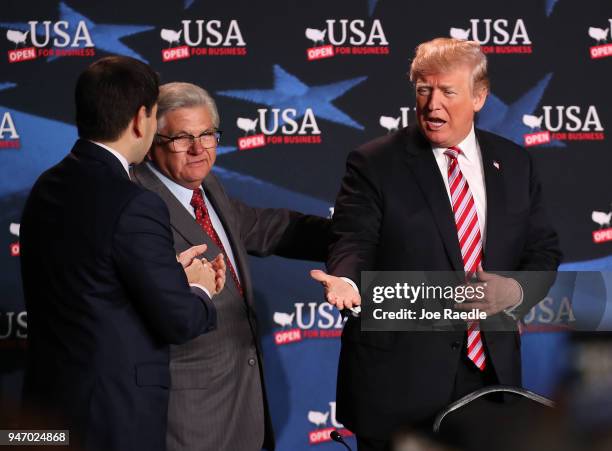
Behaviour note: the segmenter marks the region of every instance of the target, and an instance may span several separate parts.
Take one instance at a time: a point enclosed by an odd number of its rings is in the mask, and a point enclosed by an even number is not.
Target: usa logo
[[[381,21],[377,19],[372,21],[360,19],[351,20],[347,19],[328,19],[323,27],[310,27],[305,29],[305,36],[312,44],[306,51],[307,59],[311,61],[333,57],[337,55],[390,55],[389,43],[386,37]]]
[[[491,18],[476,18],[470,20],[469,26],[465,27],[452,26],[449,30],[449,35],[453,38],[463,40],[471,40],[479,42],[483,52],[489,54],[532,54],[532,43],[523,19],[510,20],[502,18],[493,19]]]
[[[14,119],[9,111],[5,111],[4,113],[0,113],[1,114],[0,125],[0,149],[19,149],[21,146],[20,136],[15,125]]]
[[[20,254],[20,244],[18,239],[16,242],[10,243],[9,247],[10,255],[13,257],[18,257]],[[11,223],[9,227],[9,230],[10,234],[18,238],[19,238],[20,228],[20,224],[16,223]]]
[[[590,105],[585,108],[578,105],[567,106],[563,105],[546,105],[542,107],[542,115],[530,114],[522,115],[522,121],[525,126],[531,129],[531,132],[524,135],[524,145],[528,147],[551,143],[551,141],[600,141],[605,139],[605,133],[597,109],[594,105]]]
[[[97,23],[69,6],[63,2],[59,2],[59,20],[32,20],[25,22],[0,22],[0,28],[7,30],[5,36],[12,48],[8,52],[8,59],[10,63],[29,61],[45,56],[49,62],[59,57],[85,57],[90,58],[96,56],[97,48],[112,54],[120,54],[146,61],[139,54],[123,43],[120,39],[155,28],[147,25],[111,24]]]
[[[293,311],[287,312],[274,312],[272,320],[281,329],[274,332],[274,340],[276,345],[284,345],[302,341],[308,339],[327,339],[340,337],[345,320],[337,309],[327,302],[320,303],[314,302],[296,302]]]
[[[5,349],[22,349],[27,347],[27,311],[22,311],[18,312],[14,311],[9,311],[5,312],[0,312],[0,348]]]
[[[592,236],[594,244],[601,244],[607,242],[612,241],[612,229],[611,225],[612,211],[612,202],[610,205],[610,211],[592,211],[591,220],[596,223],[599,227],[598,229],[592,232]]]
[[[590,47],[589,52],[591,59],[597,59],[612,56],[612,41],[612,30],[612,18],[610,18],[607,28],[596,27],[592,26],[588,28],[588,34],[592,39],[596,41],[596,45]]]
[[[387,134],[392,133],[402,128],[408,127],[411,122],[415,119],[416,107],[400,107],[399,111],[394,114],[390,115],[380,115],[378,122],[379,126],[386,130]]]
[[[161,49],[162,61],[167,62],[197,57],[236,56],[247,56],[247,46],[238,22],[234,19],[227,21],[215,19],[210,20],[199,19],[195,20],[183,20],[178,27],[161,28],[160,37],[168,47]]]
[[[324,411],[314,410],[308,411],[307,416],[308,421],[316,427],[308,433],[309,444],[313,445],[331,441],[330,433],[335,430],[344,437],[348,437],[354,434],[336,420],[336,402],[334,401],[329,403],[329,409]]]
[[[263,147],[269,144],[322,144],[321,132],[312,108],[306,108],[302,117],[298,118],[298,111],[293,108],[282,109],[278,108],[263,108],[257,110],[257,117],[238,117],[235,124],[245,135],[238,138],[238,150],[245,150]]]

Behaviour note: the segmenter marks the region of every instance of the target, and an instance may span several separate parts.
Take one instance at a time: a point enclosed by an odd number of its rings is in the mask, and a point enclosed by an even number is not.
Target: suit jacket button
[[[461,342],[457,341],[455,341],[451,344],[451,348],[454,350],[459,349],[461,346]]]
[[[251,366],[255,366],[256,362],[257,361],[253,358],[249,358],[248,363]]]

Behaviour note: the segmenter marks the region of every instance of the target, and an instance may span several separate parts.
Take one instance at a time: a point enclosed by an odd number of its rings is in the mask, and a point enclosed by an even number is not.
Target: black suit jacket
[[[359,284],[361,271],[464,271],[454,218],[442,176],[436,163],[431,146],[417,128],[411,127],[372,141],[349,154],[346,173],[336,203],[333,221],[334,244],[331,248],[327,264],[331,274],[350,278]],[[387,438],[392,431],[403,424],[419,422],[431,417],[450,401],[465,332],[361,332],[359,319],[351,317],[344,328],[337,387],[338,417],[349,429],[366,437]],[[476,136],[481,149],[487,202],[486,241],[484,251],[483,268],[488,271],[555,271],[561,259],[556,233],[550,225],[542,203],[541,186],[529,154],[512,142],[487,132],[477,131]],[[515,385],[521,384],[520,341],[517,333],[485,333],[487,350],[500,384]],[[522,315],[543,298],[554,279],[554,275],[534,280],[524,273],[518,276],[524,291],[524,300],[517,313]],[[490,320],[511,321],[503,312]]]
[[[202,290],[189,288],[185,274],[176,259],[166,206],[158,196],[132,183],[118,159],[106,150],[88,141],[79,140],[66,158],[39,178],[28,197],[21,224],[21,254],[22,274],[28,319],[28,360],[23,396],[27,410],[23,426],[31,427],[33,417],[39,417],[38,425],[71,430],[71,443],[86,449],[113,450],[164,450],[169,383],[169,343],[180,344],[215,327],[216,315],[212,303]]]

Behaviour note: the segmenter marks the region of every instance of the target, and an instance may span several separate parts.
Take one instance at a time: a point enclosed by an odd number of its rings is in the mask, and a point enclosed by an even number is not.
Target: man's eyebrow
[[[184,130],[180,130],[176,132],[175,132],[169,135],[172,136],[174,136],[187,135],[185,134],[190,135],[190,133]]]
[[[194,135],[190,132],[184,130],[180,130],[177,132],[172,134],[171,136],[189,135],[192,136],[198,136],[204,133],[217,131],[215,130],[217,129],[213,126],[208,128],[196,135]]]

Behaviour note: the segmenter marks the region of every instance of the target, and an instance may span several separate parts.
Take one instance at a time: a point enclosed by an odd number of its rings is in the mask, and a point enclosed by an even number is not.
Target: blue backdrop
[[[86,2],[80,1],[4,0],[0,20],[0,96],[0,242],[0,410],[9,416],[19,401],[27,331],[19,270],[18,226],[25,197],[38,174],[65,156],[75,139],[73,91],[77,74],[97,57],[122,53],[150,63],[165,81],[189,81],[205,87],[218,101],[224,138],[215,169],[231,195],[257,206],[281,206],[328,216],[342,177],[347,153],[360,143],[414,122],[414,98],[406,74],[416,44],[440,35],[479,40],[489,57],[492,92],[476,124],[525,146],[534,156],[543,178],[546,200],[561,237],[566,270],[612,270],[612,248],[612,154],[607,129],[611,116],[609,81],[612,75],[612,9],[606,0],[526,0],[507,2],[445,0],[420,4],[389,0],[294,1],[290,0],[209,2],[200,0]],[[323,302],[321,289],[307,275],[316,264],[272,258],[252,260],[265,356],[265,369],[279,450],[335,449],[326,432],[331,427],[342,429],[335,417],[335,378],[342,323],[339,314]],[[564,320],[559,295],[551,291],[551,299],[527,316],[523,343],[525,386],[545,395],[551,395],[568,362],[566,336],[557,325]],[[612,288],[609,276],[581,279],[579,285],[587,295],[596,286],[596,304],[605,305],[599,326],[612,324],[606,303]],[[584,295],[584,309],[594,299]]]

